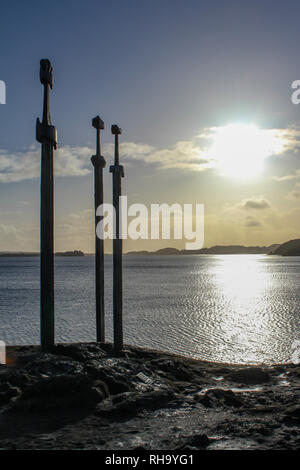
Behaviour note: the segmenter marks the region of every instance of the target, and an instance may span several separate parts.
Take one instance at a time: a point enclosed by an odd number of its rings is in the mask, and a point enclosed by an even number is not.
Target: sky
[[[6,85],[6,104],[0,104],[0,251],[39,251],[40,149],[35,139],[35,120],[42,112],[42,87],[39,81],[39,59],[50,58],[54,73],[54,86],[51,95],[51,115],[58,132],[59,144],[55,157],[55,251],[80,249],[86,252],[94,251],[93,206],[93,168],[89,159],[95,150],[95,133],[90,121],[98,113],[104,121],[103,154],[107,162],[105,173],[105,201],[111,202],[111,176],[109,169],[113,156],[111,123],[122,126],[120,154],[125,168],[123,192],[131,203],[205,204],[205,246],[220,244],[267,245],[300,237],[300,106],[292,103],[292,82],[300,79],[299,26],[300,5],[298,1],[254,0],[250,1],[138,0],[64,0],[48,2],[3,0],[1,6],[0,51],[0,78]],[[126,240],[125,250],[152,250],[167,246],[184,248],[184,240]]]

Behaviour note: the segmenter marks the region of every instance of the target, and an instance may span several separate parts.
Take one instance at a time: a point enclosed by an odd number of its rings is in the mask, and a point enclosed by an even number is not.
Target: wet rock
[[[298,405],[294,405],[296,406],[292,406],[285,410],[285,412],[283,417],[283,421],[287,424],[300,424],[300,406]]]
[[[296,406],[300,388],[298,375],[300,366],[290,365],[266,367],[234,366],[191,361],[167,354],[129,347],[118,357],[114,355],[112,345],[84,344],[59,345],[50,352],[44,352],[38,347],[8,347],[8,353],[12,359],[7,366],[0,366],[0,396],[4,401],[1,411],[0,448],[11,449],[71,449],[76,448],[93,449],[99,446],[108,449],[112,444],[121,449],[138,446],[136,450],[147,448],[172,448],[179,446],[181,451],[194,451],[198,449],[211,449],[274,448],[278,449],[299,448],[300,406]],[[270,381],[267,387],[253,387],[253,392],[247,392],[248,386]],[[283,373],[290,386],[283,386],[278,375]],[[141,372],[152,381],[142,380]],[[235,386],[240,393],[233,389],[233,382],[238,382]]]
[[[101,367],[94,367],[90,365],[85,368],[85,369],[88,374],[104,382],[108,388],[109,394],[114,395],[131,391],[135,388],[129,383],[129,380],[127,380],[128,374],[125,373],[128,371],[124,371],[124,375],[115,371],[114,368],[108,369]]]
[[[78,362],[68,358],[62,358],[50,355],[43,358],[39,358],[31,362],[23,368],[27,374],[36,377],[40,376],[44,376],[51,377],[61,375],[71,375],[75,374],[82,373],[84,367]]]
[[[270,427],[264,426],[259,426],[261,427],[257,427],[256,430],[257,433],[263,436],[267,436],[271,435],[272,431],[268,428]]]
[[[16,387],[23,389],[27,386],[32,382],[32,379],[29,374],[18,372],[14,373],[11,373],[9,376],[9,380],[10,384]]]
[[[210,444],[210,440],[206,434],[195,434],[189,438],[185,445],[193,447],[197,449],[201,449],[205,448]]]
[[[224,405],[232,407],[241,407],[242,403],[241,399],[236,396],[233,391],[229,390],[219,389],[211,389],[202,394],[198,394],[195,398],[203,405],[210,408]]]
[[[225,375],[229,373],[230,371],[230,369],[225,367],[220,367],[216,368],[215,372],[219,374],[220,375]]]
[[[195,371],[189,370],[189,367],[184,365],[180,362],[176,360],[162,359],[156,359],[151,361],[152,367],[155,370],[159,369],[164,372],[168,375],[170,375],[177,380],[181,381],[190,382],[195,374]]]
[[[175,450],[180,451],[181,453],[185,452],[189,452],[202,449],[206,449],[211,442],[207,435],[205,434],[194,434],[185,439],[183,443],[174,449]]]
[[[276,405],[257,405],[255,404],[254,406],[250,406],[246,408],[245,409],[246,412],[250,414],[266,414],[277,413],[282,410],[281,409],[281,408]]]
[[[81,343],[79,344],[61,344],[56,346],[54,352],[59,355],[67,356],[77,361],[82,362],[97,358],[99,359],[108,356],[104,349],[97,343]]]
[[[244,368],[246,369],[241,369],[234,371],[230,374],[229,374],[228,378],[234,382],[235,382],[247,385],[255,385],[265,383],[270,381],[270,377],[269,373],[259,368]]]
[[[174,394],[169,391],[164,390],[160,391],[153,391],[140,394],[134,393],[125,393],[108,401],[106,401],[97,408],[97,414],[101,414],[126,415],[134,415],[142,411],[151,411],[165,407],[174,398]]]
[[[189,453],[194,451],[197,450],[195,447],[187,445],[183,445],[179,447],[177,447],[173,450],[179,451],[183,454],[184,453]]]
[[[19,399],[15,403],[13,409],[21,409],[35,411],[43,411],[69,409],[78,407],[83,408],[92,408],[104,398],[107,394],[107,390],[105,384],[99,381],[94,383],[89,377],[82,375],[68,376],[64,375],[55,377],[41,381],[27,388]]]
[[[16,397],[21,393],[20,389],[11,385],[10,383],[6,382],[2,383],[0,383],[0,405],[7,404],[10,400],[11,398]]]

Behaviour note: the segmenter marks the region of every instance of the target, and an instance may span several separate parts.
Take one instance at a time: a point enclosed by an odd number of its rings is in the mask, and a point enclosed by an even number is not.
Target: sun
[[[284,147],[282,138],[275,129],[261,129],[253,124],[229,124],[225,126],[214,128],[213,141],[211,148],[211,156],[222,173],[229,176],[239,178],[252,178],[259,175],[262,171],[265,158],[273,154],[281,153]]]

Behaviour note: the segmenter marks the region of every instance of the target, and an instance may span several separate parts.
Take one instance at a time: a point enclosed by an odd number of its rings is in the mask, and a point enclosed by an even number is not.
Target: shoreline
[[[300,406],[297,405],[300,393],[300,365],[289,364],[249,366],[236,364],[214,363],[163,352],[138,347],[126,346],[122,354],[114,356],[111,344],[83,343],[59,344],[50,352],[42,352],[39,346],[7,346],[8,365],[0,365],[0,449],[47,449],[160,450],[233,449],[295,449],[300,447]]]
[[[162,356],[170,356],[170,359],[178,360],[183,362],[200,363],[204,365],[211,366],[237,367],[244,368],[252,367],[259,368],[271,368],[277,366],[289,366],[293,367],[296,365],[292,362],[276,362],[272,363],[262,362],[250,362],[246,363],[240,362],[232,363],[234,362],[226,362],[203,359],[165,350],[139,346],[130,344],[124,343],[124,351],[132,350],[147,355],[147,353]],[[16,344],[12,345],[6,344],[6,351],[7,353],[16,351],[22,348],[33,348],[42,351],[39,344]],[[58,342],[55,344],[54,349],[60,346],[75,346],[89,344],[93,344],[97,345],[98,343],[94,341],[83,341],[79,342],[70,342],[66,343],[62,342]],[[113,355],[112,344],[111,342],[106,342],[104,343],[99,343],[100,347],[103,347]]]

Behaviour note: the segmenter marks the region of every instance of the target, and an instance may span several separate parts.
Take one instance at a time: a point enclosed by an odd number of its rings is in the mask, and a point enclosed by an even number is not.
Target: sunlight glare
[[[282,152],[284,147],[282,139],[274,129],[260,129],[253,124],[230,124],[225,126],[214,129],[213,143],[211,148],[212,156],[221,172],[229,176],[246,178],[258,176],[262,172],[264,159],[273,154],[277,154]]]

